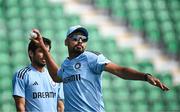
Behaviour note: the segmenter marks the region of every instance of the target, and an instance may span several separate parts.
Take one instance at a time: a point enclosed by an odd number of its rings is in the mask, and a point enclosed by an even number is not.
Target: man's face
[[[46,64],[46,60],[45,60],[43,52],[41,48],[37,48],[33,54],[32,52],[32,58],[31,56],[32,60],[32,64],[33,63],[40,67],[44,67]],[[46,47],[48,50],[49,52],[49,47],[47,44]]]
[[[79,53],[85,52],[83,51],[86,49],[87,37],[83,36],[81,32],[77,32],[73,34],[72,33],[71,37],[68,37],[66,41],[67,41],[66,44],[67,45],[70,52]]]

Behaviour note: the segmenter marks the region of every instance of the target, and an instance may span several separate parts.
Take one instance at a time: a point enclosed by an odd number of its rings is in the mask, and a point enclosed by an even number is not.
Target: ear
[[[28,52],[30,57],[33,57],[33,52],[31,50]]]
[[[66,47],[68,44],[68,39],[66,38],[64,42]]]

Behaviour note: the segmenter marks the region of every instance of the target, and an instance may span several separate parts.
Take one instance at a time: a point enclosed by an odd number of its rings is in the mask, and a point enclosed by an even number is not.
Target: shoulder
[[[102,53],[94,51],[85,51],[84,54],[87,58],[88,59],[96,59],[99,55],[103,54]]]
[[[95,63],[93,62],[97,63],[96,62],[100,63],[104,63],[104,62],[108,63],[111,61],[107,59],[102,53],[93,51],[86,51],[87,57],[88,62],[91,62]]]
[[[31,71],[31,69],[28,65],[27,67],[22,68],[18,70],[15,74],[15,77],[20,79],[24,79],[24,78],[27,74],[27,73]]]
[[[95,51],[90,51],[88,50],[84,52],[86,53],[84,54],[89,55],[98,56],[102,54],[102,53]]]
[[[102,53],[94,51],[85,51],[84,54],[88,62],[89,63],[93,63],[97,61],[99,57]]]

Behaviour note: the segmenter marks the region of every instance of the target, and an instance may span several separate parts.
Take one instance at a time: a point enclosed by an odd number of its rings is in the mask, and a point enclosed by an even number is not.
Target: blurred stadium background
[[[103,91],[105,106],[105,110],[108,112],[176,112],[180,111],[180,47],[180,0],[0,0],[0,112],[11,112],[15,111],[14,102],[12,96],[12,89],[11,82],[13,74],[17,69],[27,65],[29,61],[27,53],[28,35],[32,28],[38,28],[42,32],[44,36],[52,39],[53,45],[51,51],[55,60],[60,65],[67,55],[66,49],[64,43],[66,32],[69,26],[80,24],[86,26],[90,35],[90,39],[88,45],[88,49],[102,52],[107,57],[117,64],[134,68],[143,72],[148,72],[159,78],[163,82],[168,85],[171,90],[168,92],[164,92],[146,83],[137,81],[126,81],[112,76],[107,73],[104,73],[103,78]]]

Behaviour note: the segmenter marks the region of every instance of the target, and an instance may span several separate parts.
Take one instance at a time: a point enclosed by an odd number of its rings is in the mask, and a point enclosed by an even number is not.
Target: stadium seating
[[[171,0],[103,0],[95,0],[94,3],[95,7],[100,9],[107,10],[112,18],[112,19],[124,21],[130,29],[140,32],[145,35],[145,39],[151,44],[159,47],[165,52],[169,55],[177,55],[174,57],[180,57],[180,46],[179,32],[180,34],[179,27],[179,22],[180,2],[177,0],[169,1]],[[134,58],[135,58],[133,53],[131,49],[125,50],[118,49],[118,54],[117,52],[113,53],[107,53],[110,58],[114,61],[122,65],[129,66],[138,70],[145,72],[149,72],[154,73],[154,75],[167,84],[171,88],[173,88],[170,92],[165,94],[162,91],[153,89],[151,92],[152,88],[153,87],[140,82],[130,82],[125,86],[130,94],[129,98],[126,102],[130,101],[131,102],[136,102],[136,104],[130,103],[124,103],[126,106],[121,107],[119,104],[116,111],[124,111],[122,110],[137,112],[143,111],[142,112],[150,111],[154,112],[165,111],[176,111],[180,110],[180,104],[177,96],[178,92],[174,88],[173,84],[171,74],[167,73],[163,73],[157,74],[154,69],[152,63],[147,60],[136,62]],[[123,96],[123,92],[117,94],[113,96],[119,96],[117,95]],[[167,103],[168,100],[175,103],[170,104],[169,102]],[[110,108],[105,108],[109,111],[111,111]],[[121,87],[115,86],[116,89]],[[115,83],[120,85],[120,82]],[[131,109],[126,110],[126,107]],[[113,46],[114,48],[113,50],[117,47]],[[114,86],[113,83],[110,85]],[[120,58],[123,57],[123,60]]]
[[[0,111],[15,111],[14,102],[12,96],[12,90],[11,81],[13,74],[16,70],[29,64],[29,61],[27,53],[28,33],[33,28],[37,28],[41,30],[44,36],[49,38],[53,41],[51,53],[56,61],[60,65],[67,55],[66,47],[64,45],[64,40],[66,36],[66,31],[69,26],[82,23],[77,15],[65,15],[63,12],[63,6],[60,4],[56,4],[50,3],[46,0],[36,0],[35,5],[33,0],[5,0],[7,1],[0,0],[0,45],[4,47],[0,47]],[[137,61],[132,50],[133,49],[122,49],[118,48],[114,39],[112,38],[103,38],[99,32],[97,26],[87,26],[90,36],[88,50],[93,50],[101,52],[109,59],[118,64],[131,67],[144,72],[149,72],[153,73],[170,87],[173,89],[167,94],[153,87],[146,83],[137,81],[128,81],[120,79],[107,73],[103,73],[103,94],[105,105],[105,110],[108,112],[145,112],[150,111],[154,112],[165,111],[173,111],[180,110],[180,98],[178,94],[180,93],[180,86],[174,87],[173,84],[171,75],[168,73],[156,73],[153,64],[147,60]],[[179,10],[179,1],[177,0],[170,1],[170,0],[118,0],[96,0],[96,6],[110,11],[113,17],[115,17],[129,23],[133,29],[145,32],[147,36],[145,38],[150,42],[164,45],[168,52],[168,53],[179,54],[179,43],[180,39],[178,34],[180,34]]]
[[[96,0],[95,5],[98,8],[105,9],[109,11],[112,17],[117,19],[117,20],[121,19],[122,21],[127,22],[132,29],[138,31],[144,32],[146,40],[147,40],[151,43],[157,43],[153,45],[157,45],[163,48],[166,53],[170,55],[175,55],[176,58],[180,57],[180,52],[179,48],[180,48],[179,44],[180,46],[179,32],[180,34],[179,27],[179,22],[180,18],[179,14],[180,8],[180,4],[178,0],[172,0],[174,1],[168,0],[117,0],[112,0],[114,1],[108,0],[104,0],[106,1],[100,0]]]

